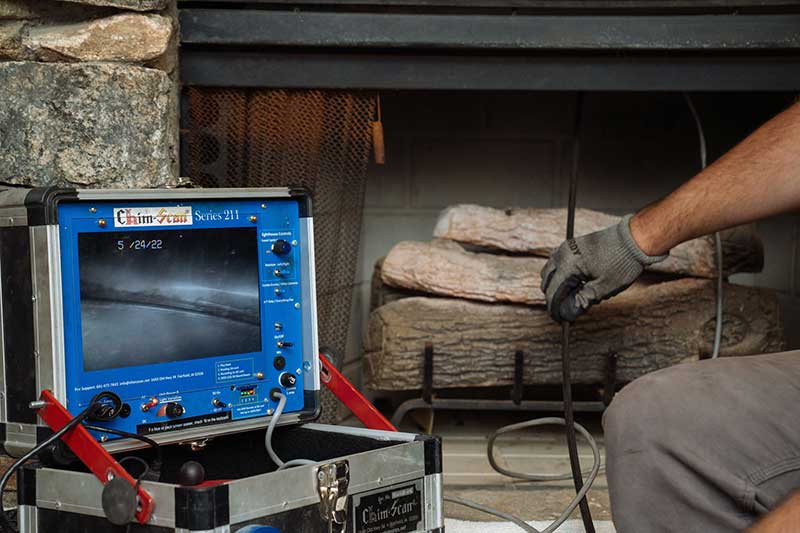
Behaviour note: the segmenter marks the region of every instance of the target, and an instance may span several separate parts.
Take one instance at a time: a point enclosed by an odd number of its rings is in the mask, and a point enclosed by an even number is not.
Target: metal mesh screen
[[[369,94],[335,91],[208,88],[188,88],[184,94],[183,153],[183,171],[196,185],[204,187],[262,187],[277,186],[304,187],[311,191],[314,204],[315,245],[320,345],[333,348],[338,354],[345,354],[351,311],[351,301],[361,230],[366,168],[371,151],[371,124],[375,108],[375,97]],[[323,415],[329,422],[336,411],[333,399],[323,391]]]

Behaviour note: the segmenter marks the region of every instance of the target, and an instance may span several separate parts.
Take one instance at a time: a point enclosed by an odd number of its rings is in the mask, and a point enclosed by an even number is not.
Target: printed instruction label
[[[217,383],[250,379],[254,373],[254,363],[252,358],[248,359],[242,359],[230,361],[224,361],[215,363],[216,379]]]
[[[196,427],[225,423],[231,420],[231,412],[212,414],[182,419],[178,419],[150,424],[143,424],[137,425],[137,434],[142,435],[148,435],[167,432],[184,429],[188,429]]]

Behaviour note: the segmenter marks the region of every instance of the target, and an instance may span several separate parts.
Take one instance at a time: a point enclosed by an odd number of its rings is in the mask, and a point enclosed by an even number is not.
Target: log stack
[[[441,388],[498,386],[512,384],[514,353],[520,349],[525,355],[525,384],[560,384],[560,327],[549,318],[540,286],[540,272],[551,250],[564,240],[566,214],[564,209],[524,209],[502,210],[472,205],[459,205],[443,211],[430,242],[400,242],[375,267],[372,289],[372,309],[364,341],[366,386],[374,390],[394,391],[419,389],[422,383],[423,347],[427,341],[434,344],[434,387]],[[607,353],[617,353],[617,380],[624,384],[650,371],[708,356],[712,349],[715,315],[715,283],[716,269],[713,238],[704,236],[676,247],[666,261],[652,266],[642,279],[624,293],[592,309],[573,326],[573,378],[577,384],[599,384],[604,382]],[[780,351],[784,346],[782,326],[776,295],[770,290],[725,284],[722,356],[739,356]],[[723,233],[724,273],[758,272],[763,266],[763,246],[753,227],[745,226]],[[614,224],[620,218],[589,210],[577,210],[576,234],[586,234]]]

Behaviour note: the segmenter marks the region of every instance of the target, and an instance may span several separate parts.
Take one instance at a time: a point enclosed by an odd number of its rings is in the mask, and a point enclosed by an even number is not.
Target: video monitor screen
[[[257,236],[255,228],[208,229],[83,233],[78,236],[80,283],[80,294],[84,371],[91,371],[178,361],[223,355],[259,352],[261,348]]]

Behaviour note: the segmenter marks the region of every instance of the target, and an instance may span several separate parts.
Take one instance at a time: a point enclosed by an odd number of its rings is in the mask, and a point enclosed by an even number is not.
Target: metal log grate
[[[261,187],[278,186],[305,187],[313,193],[320,344],[343,354],[347,343],[351,310],[351,302],[361,231],[366,168],[371,151],[371,123],[375,109],[374,94],[337,91],[242,89],[191,87],[184,93],[183,154],[183,172],[195,185],[205,187]],[[336,403],[329,395],[323,393],[323,410],[330,422]]]

